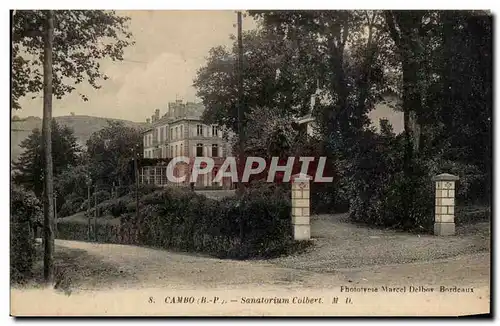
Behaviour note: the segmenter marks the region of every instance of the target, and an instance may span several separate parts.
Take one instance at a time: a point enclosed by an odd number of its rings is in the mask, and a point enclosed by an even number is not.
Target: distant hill
[[[123,122],[126,126],[137,128],[145,127],[145,123],[142,123],[125,120],[79,115],[73,116],[63,116],[55,117],[55,120],[62,125],[65,125],[73,129],[78,142],[81,145],[85,145],[86,142],[93,133],[102,129],[106,126],[108,120]],[[19,146],[22,141],[29,136],[33,129],[42,127],[42,118],[31,116],[26,118],[20,118],[16,121],[12,121],[11,126],[11,160],[14,160],[21,154],[22,150]],[[18,119],[17,117],[12,119],[14,120]]]

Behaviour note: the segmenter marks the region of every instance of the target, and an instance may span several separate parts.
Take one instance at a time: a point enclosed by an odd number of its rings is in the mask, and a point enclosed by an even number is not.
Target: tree
[[[291,155],[296,146],[298,132],[295,127],[293,117],[282,114],[277,108],[254,108],[251,113],[247,114],[246,120],[249,122],[247,130],[245,149],[245,154],[249,156],[271,157],[275,156],[284,157]]]
[[[86,81],[96,89],[100,88],[99,80],[108,78],[100,69],[100,59],[108,58],[114,61],[123,59],[123,52],[126,47],[133,44],[127,24],[130,18],[117,15],[114,11],[94,10],[55,10],[54,15],[53,65],[53,88],[54,96],[58,99],[76,90],[76,85]],[[35,96],[43,89],[43,77],[42,64],[43,60],[45,12],[38,10],[16,10],[12,23],[12,109],[20,109],[19,99],[30,94]],[[85,101],[85,94],[80,94]]]
[[[443,159],[474,166],[480,171],[483,184],[472,196],[480,196],[487,199],[491,193],[491,178],[492,156],[491,140],[492,136],[492,73],[493,69],[492,54],[492,17],[488,13],[482,12],[458,11],[444,11],[439,13],[439,42],[433,53],[433,71],[439,78],[433,79],[428,89],[427,102],[428,110],[434,113],[431,117],[433,123],[438,125],[430,146],[434,152],[441,153]],[[470,173],[474,175],[474,167]]]
[[[250,13],[261,19],[264,26],[274,32],[279,38],[289,40],[298,55],[298,60],[305,63],[302,74],[315,76],[314,90],[319,89],[319,98],[323,97],[323,101],[316,101],[313,111],[321,128],[327,152],[337,155],[350,155],[345,151],[351,144],[356,145],[356,137],[370,124],[366,114],[373,108],[376,94],[373,90],[383,88],[384,84],[382,73],[385,59],[384,55],[387,50],[387,39],[381,25],[380,11],[254,11]]]
[[[95,88],[100,88],[96,80],[107,77],[99,71],[99,58],[108,57],[114,60],[122,60],[123,49],[132,43],[119,37],[129,39],[132,35],[126,31],[125,24],[129,18],[116,16],[114,12],[102,11],[58,11],[57,15],[51,10],[48,11],[17,11],[15,15],[11,12],[13,22],[12,49],[12,92],[11,109],[20,109],[19,99],[30,93],[38,93],[43,89],[44,100],[42,129],[43,133],[45,163],[44,168],[45,189],[44,194],[44,237],[45,241],[44,264],[44,277],[46,282],[53,282],[53,253],[54,239],[52,230],[53,218],[53,180],[51,138],[52,100],[53,93],[58,98],[75,90],[75,85],[85,80]],[[44,63],[41,71],[41,62]],[[85,95],[81,94],[85,101]]]
[[[250,31],[243,34],[244,54],[243,66],[244,86],[243,102],[248,110],[242,114],[242,124],[244,129],[246,125],[246,115],[256,108],[268,107],[277,109],[287,114],[299,116],[309,111],[310,97],[316,89],[316,75],[307,73],[307,61],[298,55],[298,49],[294,48],[291,41],[280,37],[269,29],[263,27],[258,30]],[[201,98],[206,109],[204,113],[204,120],[208,123],[220,124],[233,132],[237,132],[237,119],[238,87],[236,66],[238,49],[236,42],[230,50],[220,46],[211,49],[206,65],[198,70],[194,83],[197,90],[197,96]]]
[[[133,149],[135,148],[137,152],[142,153],[142,136],[139,130],[134,128],[125,126],[122,122],[109,120],[107,126],[99,131],[92,134],[87,143],[87,151],[91,178],[102,185],[111,186],[114,182],[118,185],[126,185],[134,182],[130,178],[129,170],[130,163],[133,158]]]
[[[35,193],[38,198],[41,198],[43,192],[44,168],[44,151],[41,131],[35,128],[30,135],[20,143],[20,147],[24,150],[18,159],[12,166],[14,173],[14,182],[23,185],[26,189],[31,190]],[[52,123],[52,135],[51,139],[54,176],[56,176],[65,171],[68,167],[76,165],[78,160],[77,152],[80,150],[72,129],[66,126],[61,126],[53,118]]]
[[[89,165],[80,164],[69,167],[55,177],[54,187],[58,194],[62,194],[64,196],[58,196],[57,205],[58,216],[67,216],[76,213],[87,198],[87,190],[88,166]]]
[[[47,284],[52,283],[54,275],[54,265],[53,261],[54,243],[54,223],[53,190],[53,171],[52,148],[52,132],[51,128],[52,116],[53,76],[53,47],[54,25],[54,14],[52,10],[46,11],[46,25],[44,30],[43,71],[43,108],[42,135],[44,163],[43,167],[44,179],[44,193],[43,197],[44,217],[44,230],[43,234],[44,246],[44,279]]]

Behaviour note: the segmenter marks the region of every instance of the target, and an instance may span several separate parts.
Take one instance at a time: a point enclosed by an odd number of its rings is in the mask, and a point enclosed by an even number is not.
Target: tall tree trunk
[[[44,81],[44,87],[43,91],[44,95],[43,110],[43,118],[42,133],[45,163],[44,170],[44,194],[43,198],[44,208],[44,279],[47,284],[51,284],[54,279],[54,259],[53,254],[54,250],[53,215],[54,210],[53,203],[53,171],[51,134],[52,108],[52,56],[54,20],[54,14],[52,10],[46,11],[46,23],[44,37],[44,61],[43,65]]]

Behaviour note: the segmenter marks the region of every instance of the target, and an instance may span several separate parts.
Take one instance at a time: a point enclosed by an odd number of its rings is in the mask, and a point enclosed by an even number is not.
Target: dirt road
[[[489,253],[468,254],[444,260],[392,265],[375,265],[358,268],[346,268],[320,273],[299,268],[280,267],[274,262],[221,260],[212,258],[141,247],[56,240],[56,257],[59,266],[57,276],[56,290],[27,288],[11,290],[11,314],[20,316],[43,315],[130,315],[134,316],[243,315],[303,316],[334,315],[457,315],[483,313],[489,312],[489,284],[490,262]],[[376,288],[380,291],[385,287],[405,287],[405,293],[363,293],[342,291],[342,287],[351,289]],[[288,304],[271,304],[247,303],[251,300],[264,298],[271,300],[288,300]],[[452,289],[456,287],[474,290],[470,293],[453,293],[439,291],[442,286]],[[172,298],[189,298],[194,304],[175,304]],[[433,293],[411,290],[434,287]],[[316,300],[314,304],[308,304],[309,300]],[[202,300],[212,300],[204,305]]]
[[[74,290],[100,290],[119,287],[126,288],[158,287],[191,289],[196,288],[241,287],[254,287],[277,286],[285,288],[333,288],[341,285],[358,284],[362,285],[379,284],[394,285],[406,283],[416,283],[430,285],[439,283],[445,285],[468,284],[489,285],[490,261],[489,253],[458,256],[451,259],[392,265],[375,265],[358,268],[343,268],[325,273],[320,273],[296,268],[282,267],[270,262],[222,260],[208,257],[133,246],[109,244],[98,244],[73,241],[57,240],[56,254],[68,265],[62,267],[66,272],[58,274],[61,288],[70,288]]]
[[[108,315],[286,315],[459,315],[489,312],[490,246],[489,223],[479,223],[467,228],[459,228],[456,237],[437,237],[374,229],[353,225],[342,220],[342,216],[314,216],[311,233],[316,243],[305,253],[264,261],[244,261],[224,260],[198,255],[135,246],[56,240],[55,258],[58,265],[54,289],[34,289],[30,287],[11,290],[11,306],[14,314],[23,315],[55,314]],[[277,305],[244,303],[249,298],[281,298],[291,300],[289,304]],[[195,304],[180,305],[167,303],[172,297],[193,298]],[[295,304],[295,300],[323,300],[317,304]],[[208,305],[199,301],[210,297],[219,300]],[[404,289],[403,293],[388,293],[384,288]],[[378,293],[355,292],[367,288],[378,289]],[[34,272],[43,276],[41,261]],[[466,292],[458,293],[456,288],[465,289]],[[338,305],[335,300],[345,300]]]

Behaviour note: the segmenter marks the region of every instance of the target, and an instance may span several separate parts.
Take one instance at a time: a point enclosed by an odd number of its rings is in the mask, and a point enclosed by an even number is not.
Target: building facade
[[[158,108],[148,121],[148,126],[143,132],[143,143],[144,147],[143,158],[148,159],[157,159],[161,162],[180,156],[186,156],[192,160],[196,157],[212,157],[215,162],[215,172],[222,163],[225,157],[231,154],[228,142],[224,140],[222,130],[216,125],[205,125],[201,120],[204,108],[202,104],[190,102],[184,103],[181,99],[168,104],[167,112],[162,117]],[[166,174],[166,165],[161,163],[157,165],[140,167],[139,176],[140,183],[149,184],[154,180],[154,184],[161,185],[168,185]],[[228,187],[224,182],[218,183],[213,182],[215,175],[199,175],[195,187]],[[189,177],[190,166],[179,163],[174,171],[174,175],[185,175]],[[188,180],[182,185],[189,185]]]

